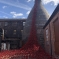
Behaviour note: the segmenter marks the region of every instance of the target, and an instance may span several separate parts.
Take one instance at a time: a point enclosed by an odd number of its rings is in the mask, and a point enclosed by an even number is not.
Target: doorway
[[[54,30],[55,40],[54,44],[55,50],[55,54],[58,55],[59,55],[59,22],[58,17],[54,22]]]

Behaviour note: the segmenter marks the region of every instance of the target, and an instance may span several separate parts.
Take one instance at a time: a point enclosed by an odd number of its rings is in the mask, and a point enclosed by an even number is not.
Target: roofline
[[[44,26],[43,29],[45,29],[45,27],[49,24],[52,19],[57,13],[59,10],[59,3],[53,12],[49,19]]]
[[[15,19],[17,18],[13,19],[15,18],[8,19],[10,18],[4,19],[5,18],[1,19],[0,17],[0,21],[20,21],[18,20],[22,21],[27,19]]]

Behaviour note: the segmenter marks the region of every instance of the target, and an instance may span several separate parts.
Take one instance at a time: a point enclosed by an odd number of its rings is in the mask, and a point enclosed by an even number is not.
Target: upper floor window
[[[46,37],[48,34],[48,29],[46,29]]]
[[[12,24],[13,26],[17,26],[17,22],[13,22]]]
[[[23,22],[23,26],[25,26],[25,22]]]
[[[49,44],[49,36],[48,29],[46,29],[46,43]]]
[[[14,29],[13,34],[16,34],[16,30],[15,31]]]
[[[8,24],[8,22],[5,22],[5,26],[9,25]]]

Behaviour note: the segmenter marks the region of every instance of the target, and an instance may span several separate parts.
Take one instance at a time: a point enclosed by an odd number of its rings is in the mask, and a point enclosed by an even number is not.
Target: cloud
[[[18,16],[23,16],[23,14],[21,13],[11,12],[9,13],[13,15],[13,18],[20,17]]]
[[[31,12],[29,11],[28,10],[26,14],[29,14]]]
[[[24,4],[20,3],[16,1],[8,0],[0,0],[0,3],[2,3],[10,5],[15,7],[22,8],[26,10],[30,10],[32,9],[28,6]]]
[[[14,12],[10,12],[11,14],[15,14],[17,12],[12,11]]]
[[[7,16],[3,16],[3,18],[9,18]]]
[[[8,6],[4,6],[2,8],[4,9]]]
[[[32,0],[27,0],[27,2],[30,2]]]
[[[7,14],[5,15],[11,16],[11,15],[5,12],[1,11],[0,12],[0,13]]]
[[[27,17],[22,17],[22,19],[25,19]]]
[[[41,1],[45,4],[49,4],[47,3],[53,2],[55,6],[56,5],[59,3],[59,0],[43,0]]]
[[[56,5],[59,3],[59,0],[42,0],[43,4],[47,4],[51,2],[55,3],[53,4]],[[27,2],[34,1],[36,0],[27,0]]]

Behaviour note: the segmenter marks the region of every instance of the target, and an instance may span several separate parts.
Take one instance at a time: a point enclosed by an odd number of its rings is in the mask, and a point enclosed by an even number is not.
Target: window
[[[13,34],[16,34],[16,30],[15,31],[14,29]]]
[[[0,25],[1,27],[1,23],[0,21]]]
[[[12,24],[13,26],[17,26],[17,22],[13,22]]]
[[[23,33],[23,30],[21,30],[21,33]]]
[[[48,29],[46,29],[46,35],[48,35]]]
[[[46,29],[46,42],[49,46],[49,40],[48,33],[48,29]]]
[[[46,38],[48,42],[48,29],[46,29]]]
[[[5,26],[9,25],[7,24],[9,23],[5,22]]]
[[[23,26],[25,26],[25,22],[23,22]]]

